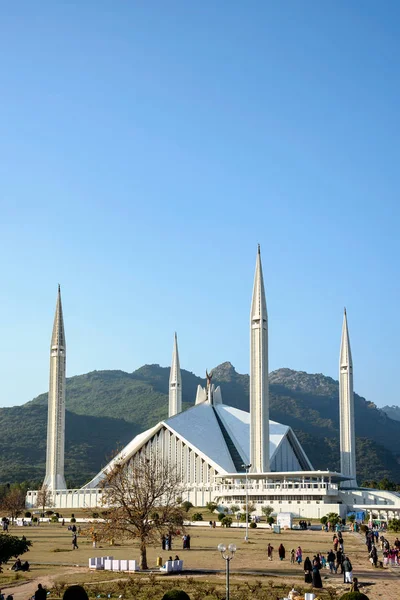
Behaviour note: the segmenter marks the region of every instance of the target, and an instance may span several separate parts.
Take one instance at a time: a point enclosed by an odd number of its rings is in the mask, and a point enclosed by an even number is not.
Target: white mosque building
[[[65,355],[66,350],[60,291],[58,295],[56,313],[51,344],[51,357],[46,477],[44,482],[52,494],[52,506],[61,509],[95,508],[102,505],[102,479],[117,461],[131,462],[141,456],[157,458],[176,468],[181,476],[184,498],[192,502],[194,506],[203,506],[209,501],[215,501],[223,508],[245,504],[246,494],[259,515],[263,506],[272,506],[275,512],[287,512],[298,518],[319,518],[333,511],[344,517],[350,511],[365,511],[385,519],[400,514],[400,493],[357,487],[356,478],[353,378],[353,367],[346,311],[344,315],[339,363],[340,405],[340,440],[341,472],[314,470],[291,427],[269,420],[268,359],[268,320],[260,251],[258,247],[250,317],[250,412],[244,411],[224,404],[222,390],[212,384],[212,375],[207,375],[206,388],[199,386],[193,407],[182,413],[182,386],[177,339],[175,334],[169,386],[169,417],[138,435],[103,469],[89,482],[80,489],[65,489],[64,471]],[[28,508],[36,506],[38,491],[28,491],[26,500]]]

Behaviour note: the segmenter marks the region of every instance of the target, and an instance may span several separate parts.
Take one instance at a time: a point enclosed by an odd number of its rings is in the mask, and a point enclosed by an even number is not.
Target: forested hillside
[[[120,371],[97,371],[67,379],[66,418],[66,477],[70,486],[80,485],[96,474],[114,452],[128,442],[133,436],[167,416],[169,369],[147,364],[131,374]],[[339,469],[339,429],[338,382],[328,377],[283,369],[270,373],[270,389],[271,419],[291,425],[316,469]],[[22,406],[0,409],[0,451],[2,459],[0,466],[0,482],[26,481],[39,482],[44,478],[47,417],[47,394],[43,394]],[[400,422],[391,419],[371,403],[355,395],[358,481],[386,478],[400,483]],[[221,386],[223,402],[247,411],[249,403],[249,375],[238,374],[228,361],[213,370],[213,383]],[[193,405],[198,384],[205,385],[205,380],[182,369],[183,409]]]

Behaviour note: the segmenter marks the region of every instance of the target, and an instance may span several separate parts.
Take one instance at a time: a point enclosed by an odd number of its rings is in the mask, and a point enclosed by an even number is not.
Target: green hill
[[[163,368],[158,365],[146,365],[132,373],[117,371],[97,371],[67,379],[66,396],[66,450],[65,467],[68,486],[79,486],[96,474],[117,449],[121,448],[137,434],[167,416],[169,368]],[[290,425],[298,436],[315,468],[339,470],[339,431],[338,382],[328,377],[285,369],[280,369],[270,374],[270,387],[271,419]],[[0,409],[0,451],[2,458],[0,465],[0,482],[31,481],[32,485],[42,481],[44,476],[47,420],[47,394],[43,394],[22,406]],[[386,477],[400,483],[400,422],[391,419],[373,404],[355,394],[358,480]],[[247,411],[249,403],[249,375],[238,374],[228,361],[213,370],[213,383],[221,386],[223,402]],[[193,405],[198,384],[204,385],[205,381],[192,373],[182,370],[183,409]]]

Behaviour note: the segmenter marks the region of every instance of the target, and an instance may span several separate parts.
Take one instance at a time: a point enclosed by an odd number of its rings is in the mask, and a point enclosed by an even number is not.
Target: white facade
[[[93,508],[102,506],[102,481],[117,461],[132,462],[151,456],[166,462],[177,469],[182,481],[182,496],[197,506],[203,506],[209,501],[217,501],[223,508],[244,504],[247,490],[250,502],[255,504],[258,515],[264,505],[271,505],[276,513],[286,512],[300,518],[319,518],[334,511],[344,517],[349,510],[368,510],[392,516],[400,513],[400,494],[358,488],[356,482],[353,385],[353,368],[347,324],[346,312],[344,316],[340,357],[340,429],[341,473],[326,471],[315,471],[291,428],[269,420],[268,357],[268,320],[260,252],[258,248],[250,318],[250,413],[223,404],[221,390],[212,383],[212,374],[206,373],[207,383],[205,388],[198,386],[195,405],[182,413],[182,386],[177,341],[175,337],[169,385],[169,418],[138,435],[103,469],[80,490],[65,490],[64,469],[65,361],[65,340],[60,293],[59,291],[51,345],[51,364],[46,477],[45,482],[53,493],[53,506],[57,508]],[[27,507],[35,507],[38,491],[28,491],[27,496]],[[244,465],[251,464],[251,470],[246,477]]]
[[[56,308],[51,341],[50,358],[50,378],[48,400],[47,456],[46,461],[46,473],[44,484],[50,490],[60,490],[66,488],[64,472],[65,428],[65,396],[66,374],[66,346],[61,297],[60,286],[58,286],[58,292]]]
[[[175,332],[174,343],[171,366],[169,382],[169,412],[168,416],[171,417],[182,412],[182,383],[179,359],[177,336]]]
[[[250,414],[251,418],[250,437],[250,454],[251,472],[268,472],[270,468],[270,458],[268,450],[269,430],[269,397],[268,374],[268,320],[264,286],[260,250],[258,245],[250,319]]]
[[[355,434],[354,402],[353,381],[353,364],[348,330],[346,308],[344,313],[341,342],[339,369],[339,398],[340,420],[340,450],[341,472],[349,478],[346,482],[343,482],[343,487],[357,487],[356,476],[356,457]]]

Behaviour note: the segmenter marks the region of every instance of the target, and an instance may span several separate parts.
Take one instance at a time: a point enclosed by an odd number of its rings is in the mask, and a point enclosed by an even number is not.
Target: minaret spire
[[[175,332],[173,350],[170,374],[169,385],[169,417],[171,417],[182,412],[182,384],[180,367],[177,338],[177,334]]]
[[[340,420],[340,449],[341,471],[344,475],[351,476],[352,480],[341,483],[341,487],[357,487],[356,474],[356,458],[355,435],[354,403],[353,382],[353,364],[348,329],[346,308],[344,311],[340,352],[339,371],[339,398]]]
[[[50,379],[48,399],[48,418],[47,441],[46,475],[44,483],[49,490],[66,489],[64,474],[65,426],[65,394],[66,372],[66,346],[62,307],[60,285],[58,285],[58,291],[55,315],[51,340],[50,357]]]
[[[250,459],[252,472],[268,472],[270,468],[269,453],[269,396],[268,373],[268,320],[262,268],[261,260],[260,245],[258,245],[250,319]]]

